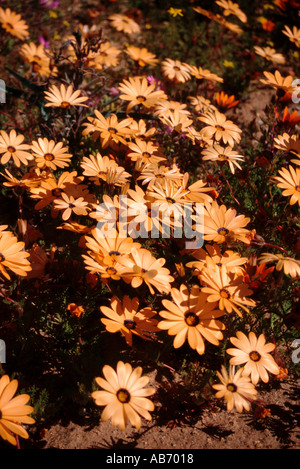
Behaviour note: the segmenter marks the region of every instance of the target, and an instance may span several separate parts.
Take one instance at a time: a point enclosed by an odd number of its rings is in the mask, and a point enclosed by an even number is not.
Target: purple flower
[[[38,39],[41,45],[42,44],[45,48],[45,49],[49,49],[50,45],[48,40],[47,42],[46,40],[41,34],[40,36],[39,34]]]
[[[114,97],[118,96],[119,92],[118,88],[116,87],[111,87],[110,90],[110,94]]]
[[[40,0],[40,4],[41,4],[47,7],[48,8],[58,8],[59,6],[59,0]]]

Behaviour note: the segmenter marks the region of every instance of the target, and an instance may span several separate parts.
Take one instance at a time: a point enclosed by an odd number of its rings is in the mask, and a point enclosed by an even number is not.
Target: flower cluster
[[[62,340],[49,353],[49,360],[57,353],[64,353],[70,363],[82,358],[91,344],[118,339],[133,362],[126,361],[118,350],[112,354],[111,362],[102,363],[103,376],[94,380],[101,390],[91,387],[89,394],[97,406],[105,406],[101,417],[124,430],[129,423],[140,430],[143,418],[150,422],[155,406],[157,384],[146,387],[150,379],[134,361],[141,361],[150,349],[179,364],[184,359],[199,361],[209,375],[220,364],[220,371],[214,372],[216,397],[225,399],[228,410],[249,411],[257,398],[259,383],[272,381],[270,375],[282,376],[276,357],[271,355],[286,328],[287,303],[296,297],[300,271],[297,211],[300,205],[300,160],[299,115],[293,104],[300,93],[294,71],[286,74],[291,58],[277,50],[273,43],[251,39],[252,51],[241,46],[249,17],[236,2],[215,0],[213,13],[198,7],[166,10],[171,46],[163,51],[144,39],[153,27],[142,20],[140,9],[117,13],[117,7],[108,6],[99,11],[89,10],[87,24],[78,23],[76,32],[68,21],[48,42],[36,43],[36,33],[18,12],[0,7],[0,32],[8,49],[13,40],[17,46],[13,67],[6,68],[13,78],[8,104],[0,115],[1,216],[0,235],[0,296],[18,312],[22,339],[28,326],[28,336],[40,340],[46,351],[52,340]],[[15,446],[15,434],[27,439],[28,435],[22,425],[34,423],[28,394],[13,398],[18,383],[6,374],[0,379],[0,436]],[[251,64],[251,73],[241,72],[259,91],[267,89],[272,95],[256,128],[243,113],[245,98],[233,80],[236,71],[233,55],[221,64],[222,35],[229,43],[234,42]],[[208,35],[220,30],[213,57],[180,55],[175,47],[174,33],[191,15],[202,24],[214,25]],[[299,31],[296,26],[283,24],[281,38],[299,49]],[[59,19],[60,3],[39,2],[45,17]],[[6,309],[2,328],[12,336],[16,313],[9,315]],[[257,28],[267,40],[270,24],[257,19]],[[86,367],[81,364],[72,370],[76,376]],[[57,358],[55,366],[66,361]],[[211,368],[211,355],[216,360]]]

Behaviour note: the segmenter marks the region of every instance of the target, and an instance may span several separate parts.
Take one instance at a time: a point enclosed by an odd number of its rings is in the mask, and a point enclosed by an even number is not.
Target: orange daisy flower
[[[157,331],[157,320],[152,317],[156,315],[156,312],[150,307],[145,307],[139,310],[139,299],[137,298],[130,299],[126,294],[121,302],[117,297],[113,297],[111,301],[111,307],[101,306],[99,310],[107,317],[100,320],[105,326],[107,331],[113,333],[120,331],[125,338],[128,345],[132,347],[133,334],[147,340],[151,340],[153,333]]]
[[[179,290],[173,287],[171,290],[172,301],[164,299],[162,303],[166,310],[160,311],[159,315],[165,319],[158,323],[158,329],[167,330],[169,335],[175,335],[173,343],[174,348],[178,348],[182,346],[187,339],[191,348],[201,355],[205,350],[205,340],[215,345],[219,345],[219,341],[223,339],[223,335],[221,331],[225,329],[225,325],[216,319],[224,315],[224,312],[215,308],[215,305],[207,302],[207,295],[201,292],[199,287],[195,285],[189,290],[186,286],[182,284]]]
[[[71,106],[76,106],[89,107],[83,103],[88,100],[89,97],[81,96],[81,90],[74,91],[72,85],[67,86],[67,87],[63,84],[61,84],[59,89],[56,85],[52,85],[49,90],[44,92],[46,101],[45,107],[58,107],[66,109]]]
[[[222,140],[225,144],[229,144],[232,148],[235,143],[239,143],[241,138],[241,129],[230,120],[227,120],[226,116],[218,111],[213,112],[209,112],[197,118],[206,124],[208,124],[201,131],[205,137],[213,138],[217,141]]]
[[[225,80],[214,73],[207,69],[203,69],[201,66],[189,65],[188,64],[188,69],[189,69],[191,75],[195,77],[198,80],[203,80],[203,79],[217,82],[221,83]]]
[[[129,101],[126,112],[128,113],[136,105],[140,105],[146,108],[150,108],[154,106],[159,100],[163,99],[167,99],[166,94],[161,90],[155,90],[155,84],[149,85],[146,77],[129,77],[128,81],[126,79],[119,85],[120,93],[119,98],[126,101]]]
[[[289,169],[283,167],[279,172],[280,176],[276,176],[272,178],[278,187],[285,190],[281,193],[284,196],[290,197],[290,205],[293,205],[297,203],[300,205],[300,168],[294,169],[290,164]]]
[[[92,181],[97,185],[100,185],[100,180],[104,181],[109,184],[113,184],[119,186],[126,184],[128,181],[128,179],[131,175],[122,167],[117,164],[115,160],[112,159],[107,156],[102,157],[101,153],[97,153],[96,156],[90,154],[89,158],[85,157],[84,156],[80,166],[84,169],[83,175],[87,176]]]
[[[214,201],[210,204],[205,203],[204,214],[204,239],[208,241],[213,241],[220,244],[225,242],[230,243],[236,241],[240,241],[246,244],[250,244],[249,235],[250,231],[244,228],[250,221],[250,218],[246,217],[243,215],[236,215],[236,210],[231,208],[227,209],[225,205],[218,206],[218,202]]]
[[[113,27],[119,31],[129,34],[139,33],[140,31],[140,26],[131,18],[125,15],[121,14],[112,14],[114,15],[110,15],[108,19],[110,20],[111,24],[112,28]]]
[[[60,197],[63,192],[68,192],[68,189],[78,185],[82,182],[84,178],[80,176],[77,176],[77,171],[69,172],[65,171],[60,175],[58,179],[51,173],[46,178],[42,178],[38,187],[30,188],[30,196],[34,199],[41,199],[35,204],[35,209],[38,210],[42,209],[48,205],[49,205],[56,199]],[[88,186],[84,186],[85,189]]]
[[[22,143],[25,137],[21,134],[17,135],[16,131],[13,128],[8,135],[4,130],[0,130],[0,154],[3,154],[1,158],[1,164],[5,164],[12,158],[15,164],[18,168],[22,164],[27,166],[29,161],[33,159],[33,155],[26,150],[30,150],[30,145]]]
[[[231,173],[234,174],[237,166],[238,169],[242,169],[239,163],[240,161],[244,160],[244,156],[239,154],[238,152],[233,150],[231,146],[226,146],[226,147],[216,144],[212,145],[202,151],[202,157],[203,161],[216,161],[222,163],[222,164],[227,163],[229,166]]]
[[[230,365],[229,368],[229,373],[223,364],[221,367],[221,372],[216,372],[220,382],[219,384],[214,384],[212,387],[217,390],[216,397],[219,398],[224,398],[227,404],[227,410],[230,411],[235,409],[241,414],[243,410],[250,411],[251,407],[251,401],[256,399],[257,391],[253,383],[251,382],[249,377],[243,375],[243,367],[236,371],[234,366]]]
[[[238,330],[235,337],[231,337],[230,342],[237,348],[232,348],[226,349],[226,353],[234,357],[229,360],[229,363],[235,366],[240,365],[244,366],[242,375],[250,376],[253,384],[255,385],[261,380],[266,383],[269,381],[269,376],[268,372],[277,375],[279,372],[279,367],[270,353],[275,349],[275,344],[271,343],[266,343],[266,339],[264,334],[260,334],[260,336],[256,337],[255,333],[251,331],[248,336]]]
[[[25,40],[28,35],[28,26],[25,21],[21,19],[21,15],[14,12],[9,9],[11,8],[6,8],[5,10],[0,6],[0,23],[3,29],[13,36],[17,37],[18,39]]]
[[[239,100],[236,100],[234,95],[232,95],[230,96],[222,91],[221,92],[217,92],[215,96],[215,100],[219,107],[225,110],[230,109],[237,106],[239,102]]]
[[[158,60],[156,57],[156,55],[148,51],[148,49],[144,47],[142,48],[132,46],[128,46],[126,50],[125,51],[129,56],[131,59],[137,62],[139,66],[143,67],[147,65],[149,65],[153,66],[157,64]]]
[[[104,149],[113,144],[117,144],[121,143],[125,144],[127,143],[126,139],[135,134],[135,130],[130,127],[132,123],[133,119],[132,118],[128,118],[118,121],[117,115],[112,114],[106,118],[97,110],[95,110],[96,117],[88,117],[89,123],[82,124],[86,127],[83,132],[83,135],[92,134],[93,141],[100,138],[101,144],[103,149]]]
[[[0,272],[6,279],[10,280],[11,278],[6,269],[7,268],[19,276],[26,277],[28,272],[32,270],[30,263],[27,258],[29,257],[29,253],[24,250],[25,244],[23,241],[18,241],[17,237],[13,235],[10,231],[2,231],[0,234]]]
[[[9,375],[3,375],[0,379],[0,436],[11,444],[15,446],[17,445],[16,435],[17,435],[25,439],[29,438],[28,432],[23,428],[22,424],[26,425],[35,423],[35,420],[29,416],[35,409],[27,404],[31,397],[27,394],[21,394],[17,396],[14,396],[18,387],[18,382],[16,379],[10,380]]]
[[[138,431],[141,426],[141,417],[145,418],[148,422],[152,420],[150,412],[155,408],[153,402],[147,398],[155,393],[155,388],[145,388],[149,381],[149,376],[142,376],[143,369],[140,367],[133,369],[130,364],[119,361],[117,364],[116,371],[111,367],[106,364],[103,368],[103,374],[105,378],[97,377],[95,382],[103,389],[92,393],[96,405],[105,406],[100,419],[104,421],[111,419],[112,425],[117,426],[124,431],[129,421]]]
[[[166,157],[163,155],[159,146],[154,144],[151,142],[146,142],[145,140],[137,138],[134,142],[128,143],[128,147],[131,151],[127,152],[127,157],[134,161],[139,159],[143,162],[158,163],[162,161],[166,161]]]
[[[83,215],[87,215],[88,211],[88,202],[84,201],[84,197],[80,197],[76,198],[74,196],[66,194],[67,193],[62,192],[59,199],[55,199],[53,202],[53,206],[55,210],[62,211],[62,219],[65,220],[69,220],[69,219],[73,213],[79,216]]]
[[[189,80],[191,76],[189,67],[178,60],[175,60],[168,58],[161,63],[161,67],[163,75],[168,79],[177,83],[184,83]]]
[[[253,293],[243,281],[243,277],[240,275],[236,275],[228,271],[225,265],[220,266],[216,265],[207,258],[208,263],[208,267],[202,270],[199,275],[200,281],[205,285],[202,289],[203,292],[208,294],[207,302],[217,302],[220,310],[225,310],[229,313],[236,312],[242,318],[242,314],[238,308],[242,308],[245,312],[249,313],[248,305],[252,307],[256,305],[255,301],[247,297]]]
[[[38,140],[32,142],[31,148],[35,159],[35,163],[37,167],[42,169],[49,168],[54,170],[68,166],[70,162],[72,155],[68,153],[65,153],[69,150],[65,147],[64,147],[62,142],[55,143],[53,139],[49,141],[47,138],[38,138]]]
[[[167,268],[163,267],[166,261],[164,258],[156,259],[148,249],[136,249],[134,248],[128,256],[122,256],[120,262],[127,270],[122,274],[122,278],[128,283],[131,283],[133,288],[138,288],[144,282],[148,287],[151,294],[155,294],[154,286],[160,293],[169,293],[171,289],[171,284],[174,280]]]

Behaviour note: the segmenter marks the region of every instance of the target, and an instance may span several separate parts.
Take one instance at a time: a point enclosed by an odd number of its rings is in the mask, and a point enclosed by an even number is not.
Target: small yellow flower
[[[171,7],[168,11],[169,14],[174,17],[179,16],[183,16],[182,9],[178,9],[174,8]]]
[[[52,18],[58,18],[58,16],[57,12],[53,10],[49,10],[49,16]]]
[[[223,62],[223,65],[227,68],[234,68],[234,63],[231,61],[227,61],[226,58]]]

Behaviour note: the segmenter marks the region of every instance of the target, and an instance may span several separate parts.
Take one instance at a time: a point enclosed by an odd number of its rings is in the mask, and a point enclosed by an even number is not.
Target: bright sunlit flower
[[[29,35],[28,30],[28,26],[25,21],[21,19],[21,15],[16,13],[8,8],[4,9],[0,6],[0,23],[2,27],[7,32],[13,36],[17,37],[19,39],[24,40]]]
[[[212,260],[215,265],[220,266],[225,265],[229,272],[234,273],[239,275],[244,273],[244,269],[243,267],[246,263],[248,259],[247,257],[243,257],[237,252],[227,250],[222,254],[221,249],[218,244],[215,243],[212,245],[207,244],[206,249],[200,248],[190,254],[196,259],[187,263],[186,266],[195,269],[195,275],[199,275],[203,269],[208,267],[207,262],[207,257]]]
[[[112,424],[124,430],[129,422],[139,430],[141,426],[141,416],[149,421],[153,420],[149,411],[154,411],[154,403],[146,397],[155,394],[155,388],[145,388],[149,381],[149,376],[142,376],[143,369],[140,367],[133,369],[130,364],[119,361],[117,364],[116,371],[108,365],[104,366],[102,371],[105,379],[101,377],[95,378],[96,382],[102,390],[93,392],[92,396],[95,400],[95,404],[99,406],[105,406],[100,419],[104,421],[111,419]]]
[[[277,53],[275,49],[268,46],[263,48],[258,46],[254,46],[254,50],[256,54],[262,57],[271,62],[279,64],[284,64],[285,62],[285,58],[281,53]]]
[[[230,314],[233,310],[242,318],[242,314],[239,308],[241,308],[247,313],[249,313],[248,305],[252,307],[256,305],[255,301],[248,297],[253,293],[244,282],[242,276],[229,272],[225,265],[220,266],[216,265],[207,258],[208,266],[203,269],[199,274],[200,282],[205,285],[202,289],[203,292],[208,294],[207,302],[217,302],[220,310],[225,311]]]
[[[121,143],[126,144],[126,138],[128,138],[135,134],[135,130],[130,127],[133,121],[133,118],[127,118],[119,121],[116,114],[112,114],[106,118],[97,110],[95,110],[96,117],[88,117],[88,121],[91,123],[86,123],[82,124],[87,128],[84,129],[83,134],[84,135],[92,134],[92,138],[96,141],[100,137],[101,145],[103,149],[114,144],[118,144]]]
[[[276,176],[272,178],[278,187],[285,190],[282,193],[283,196],[290,197],[290,205],[298,204],[300,207],[300,168],[293,168],[290,164],[289,169],[283,167],[278,171],[281,176]]]
[[[35,420],[29,416],[34,410],[33,406],[27,405],[31,397],[27,394],[22,394],[15,396],[18,386],[18,382],[16,379],[10,380],[9,375],[3,375],[0,379],[0,436],[11,444],[15,446],[17,445],[16,435],[17,435],[25,439],[29,438],[28,432],[24,429],[22,425],[34,424]]]
[[[170,111],[178,111],[179,114],[188,115],[186,116],[190,115],[190,113],[186,108],[186,104],[171,100],[163,100],[159,102],[158,102],[156,106],[155,107],[154,115],[158,115],[161,116],[168,115]]]
[[[297,278],[300,277],[300,260],[295,259],[290,257],[279,254],[264,253],[257,259],[262,263],[276,263],[276,270],[279,271],[283,270],[285,275],[289,275],[293,278]]]
[[[235,167],[242,169],[239,163],[244,160],[244,156],[239,154],[238,152],[233,150],[231,146],[224,147],[220,145],[216,144],[213,146],[211,146],[206,149],[202,150],[202,159],[204,160],[215,161],[228,164],[230,169],[233,174],[235,173]]]
[[[63,192],[62,192],[59,199],[55,199],[53,202],[54,209],[57,210],[62,211],[62,219],[65,221],[69,219],[73,213],[77,215],[87,215],[88,211],[88,202],[85,201],[83,197],[76,198],[72,195],[69,195]]]
[[[6,269],[8,269],[18,275],[26,278],[28,272],[32,270],[30,263],[28,259],[29,253],[24,250],[26,244],[22,241],[18,241],[18,237],[14,236],[12,232],[8,231],[0,231],[0,275],[3,275],[6,279],[10,280],[11,278],[9,274]]]
[[[0,130],[0,144],[1,164],[5,164],[9,162],[10,159],[12,159],[15,165],[19,168],[22,164],[27,166],[29,161],[33,159],[33,155],[25,150],[30,150],[30,145],[22,143],[25,137],[21,134],[17,135],[16,131],[13,128],[8,135],[4,130]]]
[[[35,162],[36,166],[41,169],[48,168],[55,170],[58,168],[63,168],[69,165],[72,155],[66,152],[69,150],[65,147],[64,147],[62,142],[55,143],[54,140],[49,140],[46,138],[38,138],[38,140],[32,142],[31,148]]]
[[[281,92],[282,93],[293,93],[294,89],[293,82],[294,78],[290,75],[283,77],[280,72],[277,70],[273,73],[265,71],[263,73],[265,77],[266,78],[260,79],[261,83],[268,85]]]
[[[182,284],[179,290],[173,287],[171,290],[172,301],[165,299],[161,301],[166,310],[160,311],[159,314],[164,319],[158,323],[158,328],[162,330],[167,330],[169,335],[175,336],[173,343],[174,348],[178,348],[182,346],[187,339],[191,348],[201,354],[205,352],[205,340],[217,346],[223,338],[222,332],[225,328],[224,324],[216,319],[224,315],[224,311],[220,311],[214,304],[207,302],[207,295],[201,292],[199,287],[195,285],[189,290],[186,286]]]
[[[285,24],[285,29],[281,31],[284,34],[288,37],[290,41],[296,45],[296,47],[300,48],[300,29],[299,29],[295,26],[294,25],[292,29],[286,25]]]
[[[111,24],[112,28],[113,27],[119,31],[129,34],[139,33],[140,31],[140,26],[133,19],[128,17],[128,16],[121,14],[112,14],[114,15],[110,15],[108,19],[110,20]]]
[[[133,248],[129,256],[122,256],[119,262],[127,269],[122,274],[122,278],[134,288],[139,288],[144,282],[148,287],[151,294],[155,294],[155,288],[162,293],[169,293],[171,288],[171,284],[174,280],[167,268],[163,267],[167,260],[163,258],[156,259],[149,250],[143,248],[139,249]]]
[[[293,157],[294,155],[298,158],[296,159],[291,159],[290,162],[295,164],[300,165],[300,140],[295,134],[291,135],[287,134],[289,133],[285,133],[281,135],[276,136],[278,137],[274,139],[274,148],[278,149],[287,153],[288,153],[288,156]]]
[[[190,71],[188,66],[180,61],[168,58],[161,62],[161,67],[163,75],[169,80],[172,81],[179,83],[184,83],[190,79]]]
[[[226,16],[234,15],[235,16],[241,21],[244,23],[248,22],[247,21],[247,17],[245,13],[241,10],[238,3],[235,3],[230,0],[215,0],[217,1],[215,3],[225,10],[223,10],[223,15]]]
[[[88,107],[83,103],[89,99],[85,96],[81,96],[81,90],[74,91],[72,84],[66,87],[64,84],[61,84],[59,89],[56,85],[52,85],[49,90],[44,92],[46,101],[45,107],[59,107],[65,109],[71,106],[77,106]]]
[[[56,76],[57,74],[57,68],[53,67],[51,70],[50,63],[50,57],[46,54],[46,50],[44,45],[40,44],[36,45],[35,43],[31,42],[28,44],[23,44],[19,52],[23,59],[25,61],[31,64],[32,70],[33,72],[38,73],[41,77],[45,78],[51,75]]]
[[[255,387],[248,376],[242,375],[243,371],[243,367],[235,372],[235,366],[229,366],[229,370],[228,372],[223,364],[221,367],[221,373],[217,371],[217,375],[221,383],[213,385],[212,387],[217,390],[216,397],[219,398],[224,398],[227,404],[227,410],[230,411],[235,408],[241,414],[243,410],[250,411],[251,407],[251,401],[256,399],[257,391]]]
[[[81,166],[84,170],[83,175],[86,176],[97,185],[100,185],[100,181],[104,181],[108,183],[112,183],[119,186],[125,184],[130,176],[130,174],[126,172],[124,168],[118,165],[115,160],[112,159],[107,156],[102,156],[99,152],[95,155],[90,155],[88,159],[88,157],[83,157],[81,164]]]
[[[119,62],[119,56],[121,52],[119,49],[111,45],[109,41],[104,41],[106,42],[101,43],[98,50],[94,53],[90,53],[88,57],[88,66],[97,70],[101,70],[105,67],[116,67]]]
[[[241,136],[241,129],[235,124],[230,120],[227,119],[226,116],[218,111],[213,112],[209,112],[199,117],[198,119],[206,124],[207,124],[202,130],[203,136],[210,138],[214,138],[217,142],[222,141],[226,144],[229,144],[232,148],[235,143],[239,143]]]
[[[139,299],[136,297],[131,300],[126,294],[121,301],[116,297],[111,298],[111,307],[101,306],[100,309],[103,314],[107,317],[100,320],[105,326],[107,331],[112,333],[121,332],[129,346],[132,346],[133,334],[147,340],[151,340],[153,333],[157,331],[157,319],[153,319],[156,314],[151,307],[145,307],[139,310]]]
[[[270,353],[275,349],[275,344],[271,343],[266,343],[266,339],[264,334],[260,334],[260,336],[256,337],[255,333],[251,331],[248,336],[238,330],[235,337],[230,338],[231,343],[237,348],[232,348],[226,349],[226,352],[233,357],[229,362],[230,364],[235,366],[240,365],[244,365],[243,373],[242,374],[246,376],[250,376],[253,384],[256,385],[260,379],[265,383],[269,381],[269,373],[275,374],[275,375],[279,373],[279,368],[274,359]]]
[[[129,77],[128,81],[126,79],[118,86],[121,93],[118,98],[129,102],[126,112],[130,112],[133,107],[140,105],[146,108],[150,108],[154,106],[159,100],[167,98],[163,90],[155,90],[155,84],[149,85],[146,77]]]
[[[131,59],[135,61],[142,67],[149,65],[153,66],[157,64],[158,60],[155,54],[151,53],[147,48],[141,48],[133,46],[129,46],[125,51],[129,56]]]
[[[204,215],[204,239],[208,241],[213,241],[220,244],[226,242],[230,244],[235,241],[240,241],[246,244],[250,244],[250,241],[248,237],[249,231],[244,227],[250,222],[250,218],[246,217],[243,215],[238,215],[235,209],[231,208],[227,209],[225,205],[219,206],[217,202],[215,201],[210,204],[206,204]]]
[[[218,82],[223,83],[224,79],[220,77],[214,73],[207,69],[203,69],[201,66],[187,65],[191,75],[195,77],[198,80],[206,80]]]
[[[125,256],[131,253],[133,248],[139,248],[142,246],[138,243],[133,241],[133,239],[129,237],[121,237],[117,230],[110,229],[109,236],[105,236],[103,231],[98,227],[91,230],[90,235],[85,237],[86,244],[86,248],[93,253],[97,254],[97,259],[102,258],[103,263],[109,265],[113,265],[121,256]]]
[[[127,157],[134,161],[139,159],[143,161],[143,162],[158,163],[162,161],[166,161],[166,157],[163,155],[161,150],[159,146],[152,143],[153,142],[148,142],[142,139],[135,139],[135,141],[128,143],[129,150],[127,154]]]

